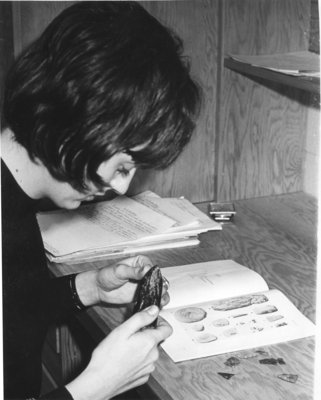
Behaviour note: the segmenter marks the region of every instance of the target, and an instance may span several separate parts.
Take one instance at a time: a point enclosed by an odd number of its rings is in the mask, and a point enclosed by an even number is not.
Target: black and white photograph
[[[320,153],[320,45],[319,0],[200,0],[0,1],[1,263],[1,354],[0,399],[9,400],[315,400],[321,399],[321,337],[317,334],[321,318],[321,290],[319,245]]]

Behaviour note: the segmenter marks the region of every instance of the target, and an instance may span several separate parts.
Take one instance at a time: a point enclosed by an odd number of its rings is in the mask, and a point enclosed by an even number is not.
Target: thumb
[[[115,269],[115,276],[120,280],[126,281],[127,280],[138,280],[142,279],[142,278],[151,267],[149,266],[142,266],[134,267],[123,264],[117,264],[117,265]]]
[[[121,325],[119,326],[119,330],[129,337],[137,332],[146,326],[152,323],[157,317],[159,313],[159,307],[153,305],[135,314],[126,321]]]

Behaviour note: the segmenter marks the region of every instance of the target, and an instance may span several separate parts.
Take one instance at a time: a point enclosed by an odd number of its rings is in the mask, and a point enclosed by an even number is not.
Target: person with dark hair
[[[57,320],[96,304],[125,304],[132,301],[137,283],[152,266],[151,260],[143,256],[132,257],[105,268],[57,278],[49,278],[43,244],[35,216],[40,199],[47,198],[57,206],[68,209],[75,209],[84,201],[91,200],[111,189],[120,194],[126,192],[137,168],[165,168],[175,161],[192,135],[200,104],[200,90],[190,75],[188,61],[182,56],[182,41],[149,14],[143,7],[134,2],[121,1],[95,2],[77,2],[65,10],[52,21],[39,38],[28,47],[15,62],[6,79],[3,104],[1,141],[2,149],[2,229],[4,361],[4,398],[39,398],[41,383],[41,353],[48,326]],[[83,372],[76,379],[41,398],[46,399],[108,399],[146,382],[158,357],[158,345],[171,334],[171,327],[161,321],[155,329],[141,329],[155,320],[159,311],[155,305],[131,317],[112,332],[98,345]],[[161,304],[168,302],[166,289]]]

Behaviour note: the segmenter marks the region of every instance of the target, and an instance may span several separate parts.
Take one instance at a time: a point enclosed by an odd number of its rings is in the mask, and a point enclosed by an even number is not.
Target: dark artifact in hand
[[[160,306],[161,302],[162,292],[163,280],[160,268],[156,265],[151,268],[145,275],[141,280],[138,285],[135,295],[133,313],[138,312],[152,305]],[[151,327],[156,328],[157,324],[157,319],[148,326]]]

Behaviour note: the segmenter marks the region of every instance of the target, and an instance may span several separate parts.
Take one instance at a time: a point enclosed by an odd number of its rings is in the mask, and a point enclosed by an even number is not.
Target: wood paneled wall
[[[223,56],[230,53],[255,54],[282,52],[309,49],[310,0],[186,0],[182,1],[141,1],[142,5],[152,14],[179,34],[184,40],[186,53],[191,60],[192,72],[204,89],[204,107],[193,139],[176,162],[165,171],[146,171],[138,174],[131,187],[131,194],[148,188],[163,196],[184,196],[194,202],[213,200],[223,201],[299,191],[304,187],[305,172],[304,164],[309,120],[310,95],[305,92],[238,74],[223,67]],[[34,39],[61,10],[72,3],[63,1],[29,2],[12,2],[13,10],[15,54]]]
[[[311,15],[310,24],[309,45],[309,50],[318,54],[320,54],[320,43],[319,22],[319,0],[311,0]]]
[[[13,14],[14,36],[14,52],[16,56],[29,44],[39,36],[50,22],[64,9],[75,2],[61,1],[41,1],[37,2],[29,1],[12,1]]]
[[[303,149],[307,128],[307,110],[305,106],[309,101],[309,94],[302,91],[262,80],[252,78],[224,69],[222,73],[222,99],[220,117],[219,142],[220,154],[217,167],[218,181],[217,196],[219,200],[238,199],[293,192],[302,190]],[[303,50],[307,50],[310,15],[310,4],[305,0],[258,0],[230,0],[224,3],[223,30],[224,54],[269,54]]]
[[[215,153],[215,137],[217,80],[218,40],[217,29],[219,13],[218,0],[206,0],[192,1],[170,1],[166,2],[155,1],[141,2],[145,8],[167,26],[172,27],[184,40],[185,52],[190,58],[192,75],[197,79],[203,88],[204,100],[203,109],[197,125],[196,133],[191,142],[176,162],[165,171],[157,172],[150,171],[142,180],[143,174],[138,174],[135,184],[135,190],[151,189],[163,196],[184,196],[193,201],[199,201],[213,198],[215,194],[214,179]]]

